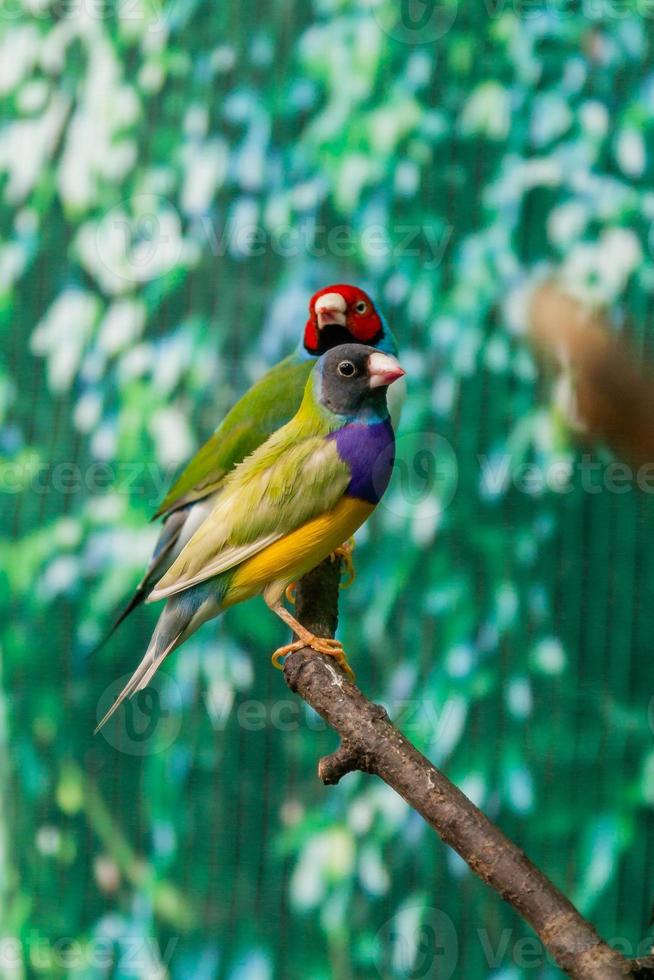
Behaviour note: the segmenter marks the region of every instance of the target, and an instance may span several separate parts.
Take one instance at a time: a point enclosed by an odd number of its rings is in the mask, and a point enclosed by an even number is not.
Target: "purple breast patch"
[[[387,487],[393,467],[395,446],[393,430],[389,420],[372,424],[350,423],[328,437],[335,440],[341,459],[347,463],[351,472],[351,479],[346,491],[346,495],[374,504],[378,503]]]

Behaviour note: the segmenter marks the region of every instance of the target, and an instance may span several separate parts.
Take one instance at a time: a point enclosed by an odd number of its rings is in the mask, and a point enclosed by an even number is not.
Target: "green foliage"
[[[281,978],[444,976],[512,979],[556,974],[540,957],[525,960],[518,942],[530,933],[384,786],[359,776],[324,791],[315,779],[315,759],[334,739],[286,690],[268,658],[284,634],[261,604],[238,608],[180,650],[134,724],[117,744],[91,735],[106,688],[139,661],[157,612],[140,610],[96,659],[86,656],[141,573],[157,533],[147,522],[175,472],[248,384],[296,343],[310,292],[331,281],[356,281],[374,293],[392,325],[411,379],[394,483],[356,550],[357,582],[341,599],[342,637],[365,691],[385,703],[410,736],[573,897],[607,935],[635,953],[651,908],[648,842],[653,822],[651,676],[654,515],[646,493],[609,491],[596,470],[591,493],[554,413],[543,405],[524,335],[527,288],[555,265],[570,289],[627,315],[638,340],[649,344],[654,202],[652,20],[645,3],[441,3],[435,20],[414,27],[390,0],[210,4],[184,0],[62,4],[13,0],[0,10],[0,417],[2,657],[2,934],[21,943],[24,975],[63,976],[150,975],[163,964],[172,977]],[[444,952],[421,974],[430,927]],[[570,493],[540,477],[564,472]]]

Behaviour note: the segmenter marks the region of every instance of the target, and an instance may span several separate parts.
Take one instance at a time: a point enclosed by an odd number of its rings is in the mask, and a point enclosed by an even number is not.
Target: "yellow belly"
[[[274,599],[279,598],[288,584],[297,580],[318,564],[349,538],[361,525],[375,508],[372,504],[351,498],[343,498],[334,509],[312,520],[245,561],[235,571],[223,603],[224,608],[266,591],[267,597]]]

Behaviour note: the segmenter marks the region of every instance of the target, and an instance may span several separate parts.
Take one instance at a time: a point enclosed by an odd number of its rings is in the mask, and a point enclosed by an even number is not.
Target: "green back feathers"
[[[193,458],[171,487],[153,519],[169,513],[190,502],[204,498],[219,488],[227,474],[240,462],[251,453],[296,412],[307,380],[315,361],[303,360],[294,353],[269,371],[242,397],[227,415],[219,427]]]
[[[348,465],[341,459],[335,442],[324,438],[342,424],[338,417],[321,407],[315,400],[312,380],[307,386],[301,406],[296,416],[242,462],[223,480],[221,493],[212,512],[191,539],[153,591],[149,600],[155,601],[183,590],[229,570],[285,535],[336,506],[347,488],[351,475]]]

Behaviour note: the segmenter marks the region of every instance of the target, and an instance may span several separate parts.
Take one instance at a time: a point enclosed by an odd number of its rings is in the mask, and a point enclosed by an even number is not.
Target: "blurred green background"
[[[338,978],[544,978],[558,976],[523,924],[382,783],[357,775],[328,791],[316,779],[316,761],[336,740],[291,694],[268,659],[285,632],[258,600],[207,626],[168,661],[153,689],[105,736],[91,736],[98,712],[142,655],[158,612],[153,606],[138,611],[99,655],[87,655],[139,578],[157,533],[148,520],[168,481],[252,380],[297,343],[311,291],[336,280],[369,288],[393,326],[410,379],[396,474],[384,504],[358,539],[356,584],[341,598],[341,635],[366,694],[383,702],[411,738],[529,853],[605,934],[632,955],[643,947],[651,905],[654,814],[653,671],[654,503],[630,485],[620,494],[580,479],[581,460],[546,401],[525,336],[528,287],[553,267],[582,298],[607,305],[644,351],[653,338],[654,21],[651,4],[608,0],[423,4],[385,0],[276,0],[213,4],[206,0],[3,0],[0,4],[0,443],[1,456],[0,967],[2,977]],[[524,463],[569,474],[565,492],[519,476]]]

